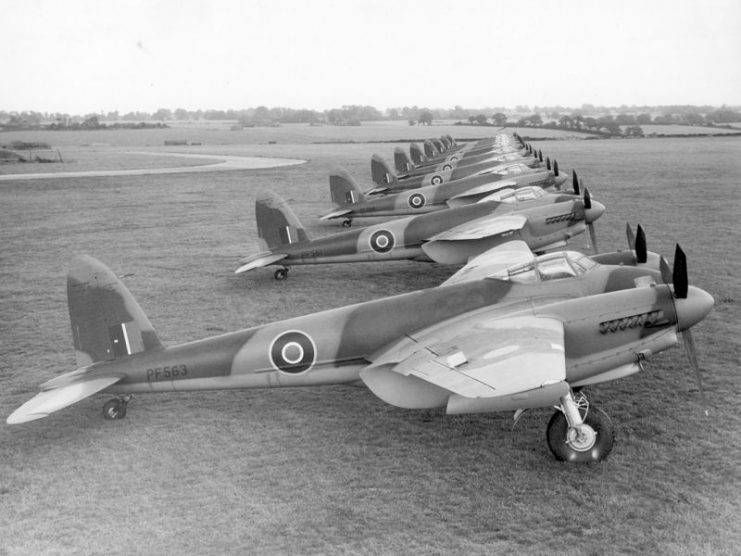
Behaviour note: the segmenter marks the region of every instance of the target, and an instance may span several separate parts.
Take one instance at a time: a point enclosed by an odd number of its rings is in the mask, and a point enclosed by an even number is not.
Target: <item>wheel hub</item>
[[[597,433],[591,426],[584,424],[574,427],[570,427],[567,433],[566,443],[574,450],[580,452],[584,452],[593,448],[596,443],[597,437]]]

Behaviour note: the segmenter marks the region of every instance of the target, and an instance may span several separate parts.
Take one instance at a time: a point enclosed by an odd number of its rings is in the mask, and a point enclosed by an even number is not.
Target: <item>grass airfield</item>
[[[293,267],[286,282],[274,282],[271,268],[235,277],[239,258],[257,251],[253,202],[258,188],[272,189],[288,200],[312,237],[340,231],[338,223],[321,223],[317,217],[331,207],[327,175],[334,166],[344,166],[362,186],[370,186],[370,157],[375,151],[392,162],[394,147],[449,132],[455,137],[489,136],[496,128],[377,126],[354,128],[283,127],[232,132],[222,129],[155,130],[82,134],[25,135],[21,140],[47,140],[76,161],[61,165],[33,165],[33,172],[138,166],[125,152],[143,150],[304,159],[306,164],[281,168],[156,175],[1,181],[0,356],[0,554],[394,554],[735,554],[741,544],[741,403],[738,394],[738,357],[741,352],[740,226],[741,137],[586,141],[565,137],[534,144],[568,171],[575,167],[593,195],[608,207],[596,226],[601,251],[625,248],[624,223],[644,224],[650,249],[672,256],[675,241],[687,252],[690,281],[716,297],[715,311],[693,330],[701,363],[709,417],[681,347],[651,358],[643,374],[589,388],[590,399],[609,413],[617,429],[617,444],[606,463],[575,467],[554,461],[544,441],[550,410],[529,411],[513,431],[511,414],[447,416],[437,411],[408,411],[386,405],[363,388],[337,387],[160,394],[136,396],[124,421],[103,421],[99,410],[109,395],[94,396],[42,420],[19,426],[4,425],[5,417],[34,394],[39,383],[75,367],[66,302],[66,265],[75,254],[93,254],[121,276],[168,345],[321,310],[437,285],[455,270],[441,265],[406,262]],[[162,139],[182,135],[202,146],[162,147]],[[574,238],[572,247],[584,249],[586,237]],[[16,139],[16,134],[2,134],[3,143]]]

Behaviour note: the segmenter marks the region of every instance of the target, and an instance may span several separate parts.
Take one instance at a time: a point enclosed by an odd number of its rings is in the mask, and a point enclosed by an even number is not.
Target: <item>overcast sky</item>
[[[258,106],[324,109],[350,104],[372,105],[380,109],[415,105],[436,108],[532,105],[710,104],[741,105],[741,0],[102,0],[0,0],[3,22],[0,37],[0,109],[72,113],[154,111],[159,108],[220,109]]]

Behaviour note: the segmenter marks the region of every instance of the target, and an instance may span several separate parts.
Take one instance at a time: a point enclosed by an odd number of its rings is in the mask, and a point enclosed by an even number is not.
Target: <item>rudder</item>
[[[264,247],[271,251],[277,250],[284,246],[309,240],[306,232],[297,217],[284,200],[276,194],[271,192],[264,192],[256,201],[255,206],[258,237],[264,243]]]
[[[412,171],[415,167],[409,157],[406,153],[401,147],[397,147],[394,152],[394,159],[395,169],[400,173],[406,173]]]
[[[164,348],[146,315],[128,289],[109,268],[99,261],[89,256],[81,256],[74,259],[67,278],[68,304],[77,364],[80,368],[96,362],[118,359],[146,351]]]
[[[366,200],[365,196],[357,183],[347,171],[343,169],[337,169],[330,174],[329,178],[331,198],[333,202],[341,208],[353,205]]]
[[[371,173],[373,182],[379,186],[385,187],[396,184],[398,181],[397,177],[383,158],[376,154],[373,154],[371,162]]]

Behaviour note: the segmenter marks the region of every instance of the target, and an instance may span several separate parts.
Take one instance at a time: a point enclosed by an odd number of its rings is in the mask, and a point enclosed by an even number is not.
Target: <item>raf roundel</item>
[[[379,253],[385,253],[390,251],[395,246],[395,240],[393,234],[386,230],[379,230],[371,235],[370,240],[370,245],[373,250]]]
[[[415,193],[408,198],[408,202],[411,208],[418,209],[424,207],[426,201],[425,196],[419,193]]]
[[[314,342],[311,337],[300,331],[293,330],[282,333],[274,339],[270,346],[269,353],[271,364],[278,370],[287,373],[295,374],[304,372],[310,369],[314,364],[316,360],[316,347]]]

